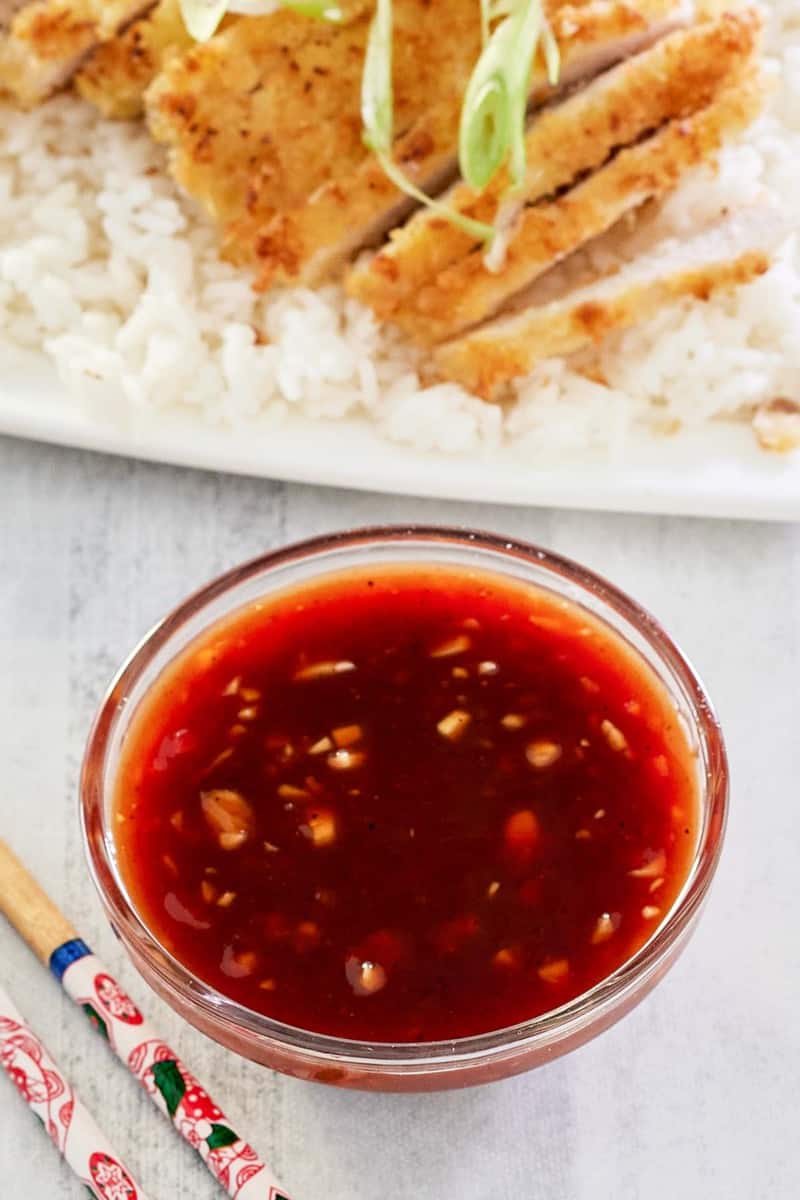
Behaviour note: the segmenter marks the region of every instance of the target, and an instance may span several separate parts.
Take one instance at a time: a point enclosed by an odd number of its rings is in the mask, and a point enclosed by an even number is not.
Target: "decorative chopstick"
[[[146,1200],[145,1194],[136,1183],[97,1125],[94,1119],[43,1044],[17,1010],[8,994],[0,986],[0,1064],[34,1113],[38,1116],[51,1139],[69,1166],[96,1200],[106,1200],[111,1195],[125,1197],[129,1200]]]
[[[181,1136],[196,1150],[212,1174],[234,1200],[289,1200],[288,1196],[253,1149],[234,1132],[224,1114],[172,1050],[143,1017],[135,1005],[5,843],[0,838],[0,909],[95,1027],[108,1041],[118,1057],[140,1082],[158,1108],[168,1116]]]

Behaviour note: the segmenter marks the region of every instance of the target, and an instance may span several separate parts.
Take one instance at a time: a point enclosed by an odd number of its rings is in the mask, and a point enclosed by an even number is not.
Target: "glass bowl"
[[[662,978],[687,942],[708,891],[720,853],[727,809],[728,773],[724,744],[716,716],[692,667],[652,616],[611,584],[577,564],[536,547],[489,534],[434,527],[389,527],[358,530],[316,538],[266,555],[225,574],[186,600],[147,635],[118,673],[102,703],[88,741],[81,777],[81,820],[90,869],[108,917],[134,963],[150,986],[191,1024],[241,1056],[297,1077],[355,1088],[404,1091],[440,1089],[490,1081],[532,1068],[581,1045],[626,1014]],[[162,946],[137,913],[120,873],[110,817],[121,747],[136,707],[166,665],[208,626],[262,596],[333,571],[380,562],[392,565],[411,562],[479,568],[527,582],[571,601],[605,622],[641,656],[660,681],[681,719],[695,756],[699,800],[698,837],[690,872],[670,911],[649,940],[617,970],[589,990],[556,1009],[511,1027],[446,1042],[372,1044],[314,1033],[276,1021],[240,1005],[197,978]]]

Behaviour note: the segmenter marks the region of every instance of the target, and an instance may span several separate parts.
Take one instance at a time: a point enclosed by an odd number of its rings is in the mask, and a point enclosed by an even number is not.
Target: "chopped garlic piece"
[[[324,847],[334,842],[336,838],[336,822],[333,812],[328,809],[318,809],[310,814],[307,818],[305,824],[300,826],[300,832],[317,847]]]
[[[618,913],[610,913],[604,912],[598,917],[592,934],[590,940],[592,945],[602,944],[611,938],[619,927],[621,920],[621,915]]]
[[[561,758],[563,751],[560,745],[551,741],[539,740],[530,743],[526,748],[525,753],[528,762],[537,769],[544,769],[552,765]]]
[[[366,753],[359,751],[354,751],[346,749],[339,749],[328,755],[326,761],[328,766],[335,770],[340,771],[356,769],[363,765],[366,760]]]
[[[537,976],[545,982],[555,984],[563,981],[568,976],[569,970],[569,964],[567,959],[559,959],[544,964],[538,968]]]
[[[456,709],[451,712],[441,719],[437,724],[437,730],[442,736],[451,740],[455,740],[461,737],[465,731],[471,720],[470,714],[463,710]]]
[[[503,947],[495,953],[492,960],[493,964],[502,969],[518,968],[521,964],[521,954],[519,948],[514,946],[510,947]]]
[[[293,676],[294,681],[304,681],[333,676],[355,670],[357,666],[351,661],[345,660],[325,661],[308,665],[298,669]]]
[[[664,875],[666,866],[666,854],[662,850],[652,855],[641,867],[628,871],[628,875],[635,878],[656,878]]]
[[[246,831],[229,832],[225,832],[218,834],[218,842],[221,848],[225,850],[234,850],[240,848],[246,841],[249,835]]]
[[[464,634],[460,634],[439,644],[430,651],[430,657],[435,658],[444,658],[462,654],[471,648],[471,641],[470,637]]]
[[[608,719],[604,719],[601,723],[600,729],[608,744],[611,749],[616,752],[625,751],[628,747],[628,743],[626,738],[622,731]]]
[[[288,783],[284,783],[279,786],[277,790],[278,796],[282,798],[295,799],[308,799],[310,794],[308,790]]]
[[[251,805],[239,792],[229,789],[215,789],[201,793],[201,807],[206,821],[223,849],[236,849],[246,841],[254,827],[254,814]]]
[[[368,960],[363,961],[352,955],[346,960],[345,969],[345,975],[354,993],[358,996],[369,996],[381,990],[387,984],[387,975],[385,969],[379,964]]]

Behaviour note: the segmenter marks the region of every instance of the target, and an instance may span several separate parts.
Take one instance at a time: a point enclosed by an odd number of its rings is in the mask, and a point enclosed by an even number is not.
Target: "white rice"
[[[508,440],[528,461],[593,446],[618,454],[631,426],[648,426],[655,435],[722,417],[748,420],[757,407],[780,397],[800,401],[800,237],[793,235],[767,274],[746,287],[705,304],[691,300],[668,307],[644,325],[609,339],[599,354],[604,384],[593,382],[564,360],[549,360],[519,385],[517,400],[503,408],[485,404],[455,385],[420,386],[414,351],[334,286],[255,296],[247,276],[218,260],[215,230],[179,195],[143,125],[103,122],[90,106],[63,96],[28,114],[0,105],[0,365],[44,349],[63,380],[66,403],[97,405],[98,390],[109,420],[133,409],[192,409],[198,421],[223,426],[283,421],[292,410],[320,420],[362,414],[389,439],[456,454],[475,455]],[[718,172],[700,171],[662,206],[653,222],[660,236],[677,235],[766,189],[790,205],[800,234],[800,11],[797,0],[772,0],[767,47],[779,82],[773,103],[742,144],[727,149]]]

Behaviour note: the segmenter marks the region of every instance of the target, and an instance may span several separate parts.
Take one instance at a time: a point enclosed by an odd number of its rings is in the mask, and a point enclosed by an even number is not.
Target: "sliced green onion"
[[[481,34],[481,38],[482,46],[485,46],[488,41],[490,33],[490,24],[492,19],[491,4],[491,0],[480,0]]]
[[[378,161],[387,177],[402,191],[465,232],[479,241],[491,242],[496,231],[492,225],[472,219],[429,196],[411,182],[398,165],[389,155],[377,154]]]
[[[505,159],[509,148],[512,98],[509,93],[504,60],[508,52],[513,50],[509,37],[510,18],[506,18],[492,34],[482,53],[470,78],[463,101],[459,130],[459,160],[462,176],[472,189],[479,190],[485,187]]]
[[[482,190],[501,166],[507,154],[508,146],[506,131],[509,124],[509,99],[504,80],[501,76],[492,76],[477,89],[477,94],[470,95],[470,120],[462,124],[460,131],[459,156],[462,164],[468,164],[469,175],[463,172],[466,180],[473,189]]]
[[[541,35],[543,15],[541,0],[528,0],[527,4],[521,5],[517,13],[506,20],[513,29],[509,33],[509,42],[513,41],[515,51],[507,61],[506,75],[512,110],[510,134],[509,172],[514,189],[524,184],[527,165],[525,135],[531,71]]]
[[[361,92],[361,111],[365,142],[376,155],[390,155],[392,146],[393,133],[392,37],[393,33],[392,0],[378,0],[369,32],[362,75]]]
[[[196,41],[200,42],[207,41],[216,31],[227,10],[227,0],[179,0],[181,16],[186,29],[190,36]]]
[[[542,44],[550,84],[557,82],[560,66],[558,46],[544,15],[541,0],[488,0],[490,19],[503,17],[486,43],[466,89],[459,128],[459,162],[463,178],[476,190],[484,188],[507,158],[513,188],[523,185],[526,171],[525,129],[531,71],[538,46]]]
[[[333,23],[340,23],[344,18],[344,11],[336,4],[328,3],[324,0],[281,0],[281,7],[287,8],[300,15]]]
[[[338,4],[325,0],[178,0],[184,25],[192,38],[199,42],[207,41],[216,32],[223,17],[229,12],[250,16],[267,15],[282,7],[288,8],[299,15],[336,23],[343,21],[344,14]]]
[[[394,126],[393,113],[392,58],[392,0],[378,0],[368,38],[362,76],[361,103],[364,143],[372,150],[385,174],[398,189],[442,216],[480,241],[491,240],[495,233],[492,226],[469,218],[430,197],[412,183],[392,157]]]
[[[557,41],[547,18],[543,16],[541,34],[541,41],[544,53],[548,80],[549,84],[554,87],[558,83],[560,75],[560,51]]]

